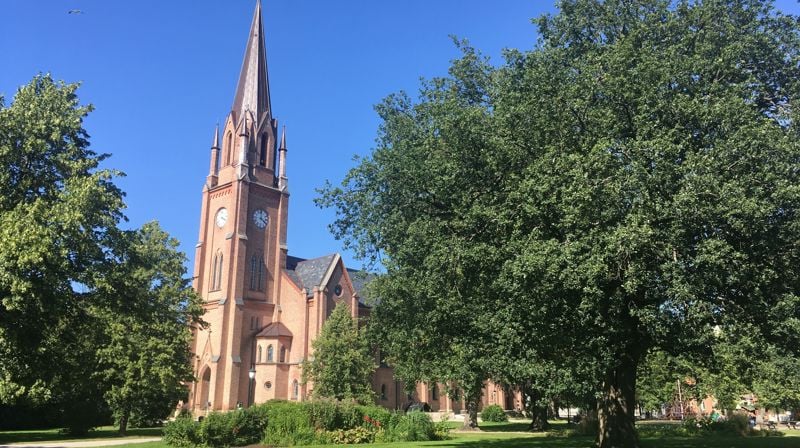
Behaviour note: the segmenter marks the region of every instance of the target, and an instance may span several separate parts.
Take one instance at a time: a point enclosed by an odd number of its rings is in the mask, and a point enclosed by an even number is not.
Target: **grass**
[[[85,436],[76,436],[61,434],[59,429],[16,430],[12,431],[0,431],[0,444],[52,441],[69,441],[93,439],[106,438],[123,438],[119,434],[117,428],[112,426],[104,426],[91,431]],[[127,432],[127,437],[157,437],[162,435],[162,428],[130,428]]]
[[[506,423],[495,423],[485,422],[481,424],[482,430],[477,432],[455,432],[451,440],[431,442],[415,442],[361,445],[351,445],[367,448],[403,448],[412,447],[477,448],[481,447],[494,448],[592,448],[594,443],[594,437],[554,437],[543,434],[526,433],[527,421],[513,421]],[[753,437],[741,438],[715,434],[706,436],[684,437],[665,435],[647,435],[647,431],[643,431],[641,442],[642,448],[800,448],[800,431],[785,431],[783,437]],[[41,431],[10,431],[0,432],[0,444],[15,442],[32,442],[48,440],[69,440],[67,436],[59,435],[57,430],[43,430]],[[104,427],[90,433],[87,439],[93,439],[105,437],[119,438],[113,427]],[[120,445],[114,448],[171,448],[163,442],[149,442],[147,443]],[[160,428],[129,430],[129,435],[140,436],[157,436],[161,434]],[[566,424],[555,422],[555,429],[563,428]],[[451,422],[452,426],[457,427],[461,423]]]

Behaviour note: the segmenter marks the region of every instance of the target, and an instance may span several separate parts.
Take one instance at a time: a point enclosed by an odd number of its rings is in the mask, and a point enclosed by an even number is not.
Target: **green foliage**
[[[340,187],[325,187],[318,204],[336,209],[333,232],[360,255],[382,261],[386,273],[374,282],[372,296],[381,297],[372,314],[375,335],[402,379],[456,382],[470,398],[485,378],[519,376],[503,359],[513,357],[534,366],[544,361],[568,371],[598,399],[600,447],[638,446],[633,417],[637,368],[650,350],[689,354],[704,360],[717,328],[747,335],[746,343],[761,341],[795,355],[800,344],[800,250],[800,188],[797,100],[800,96],[800,26],[795,18],[775,13],[770,1],[565,0],[556,14],[538,19],[540,42],[531,52],[507,51],[504,65],[494,68],[467,46],[446,77],[424,82],[417,100],[394,94],[377,106],[381,121],[376,149],[348,173]],[[729,397],[745,380],[712,366],[704,382]],[[746,351],[730,350],[736,365]]]
[[[99,168],[106,156],[89,150],[88,136],[81,124],[93,107],[80,105],[76,95],[77,85],[56,82],[48,75],[40,75],[19,90],[9,108],[0,100],[0,404],[11,407],[55,409],[58,422],[73,434],[83,434],[92,427],[107,423],[112,410],[123,433],[128,423],[149,424],[166,417],[185,390],[180,382],[192,380],[188,343],[192,324],[199,322],[200,306],[184,277],[185,256],[177,251],[177,243],[152,222],[139,230],[123,231],[118,228],[124,206],[122,193],[112,182],[120,173]]]
[[[109,385],[104,397],[112,408],[123,433],[129,419],[152,421],[165,418],[185,392],[184,382],[194,380],[191,364],[192,356],[188,349],[192,337],[190,325],[200,321],[202,310],[198,297],[193,291],[185,274],[185,256],[177,250],[178,242],[161,229],[155,221],[144,225],[141,229],[119,233],[115,242],[116,261],[99,283],[95,293],[100,297],[113,300],[107,308],[101,308],[97,312],[105,323],[103,330],[106,342],[97,355],[103,369],[98,376]]]
[[[329,442],[335,444],[353,444],[372,443],[375,438],[375,432],[363,426],[359,426],[349,429],[341,429],[334,431],[327,435]]]
[[[316,432],[311,420],[308,409],[304,404],[284,401],[271,401],[264,404],[268,422],[262,443],[287,446],[312,444],[316,439]]]
[[[103,327],[89,311],[97,301],[79,285],[91,286],[96,272],[102,267],[111,238],[122,215],[122,193],[111,180],[120,173],[98,168],[105,156],[91,151],[83,121],[93,107],[80,105],[76,93],[78,85],[56,82],[48,75],[38,75],[27,85],[20,88],[9,107],[0,99],[0,317],[0,403],[10,405],[20,402],[24,406],[41,404],[57,409],[69,428],[78,433],[105,422],[107,411],[102,403],[102,390],[94,384],[92,354],[101,343],[96,329]]]
[[[374,396],[371,386],[371,376],[376,366],[367,341],[355,320],[351,316],[351,311],[346,304],[338,304],[325,322],[319,335],[312,343],[315,356],[303,363],[303,381],[313,381],[314,385],[313,394],[315,398],[329,398],[339,400],[356,400],[362,403],[372,403]]]
[[[496,422],[504,422],[508,421],[508,417],[503,410],[499,405],[491,405],[484,407],[480,415],[483,421]]]
[[[386,430],[390,435],[391,441],[427,441],[436,439],[436,434],[434,426],[430,416],[422,412],[415,411],[400,415],[396,420],[391,421],[389,426]]]
[[[166,444],[178,448],[189,448],[197,446],[201,444],[200,428],[200,424],[190,417],[181,417],[169,422],[163,426],[163,439]]]

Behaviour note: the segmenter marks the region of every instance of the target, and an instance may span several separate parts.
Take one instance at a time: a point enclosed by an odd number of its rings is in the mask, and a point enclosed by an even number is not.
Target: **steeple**
[[[278,187],[282,190],[286,189],[288,185],[288,180],[286,174],[286,155],[287,151],[286,140],[286,128],[284,125],[282,132],[281,140],[279,150],[279,173],[280,171]]]
[[[210,188],[217,185],[219,166],[219,153],[220,149],[219,138],[219,124],[216,124],[215,130],[211,148],[210,165],[209,172],[207,180],[207,184]]]
[[[239,79],[232,107],[236,126],[238,127],[247,109],[253,114],[254,124],[258,125],[267,116],[271,117],[271,106],[267,71],[265,46],[263,36],[261,0],[257,0],[256,6],[250,30]]]

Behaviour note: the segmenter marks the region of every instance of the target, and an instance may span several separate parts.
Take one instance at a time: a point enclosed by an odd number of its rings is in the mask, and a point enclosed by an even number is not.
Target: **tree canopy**
[[[559,13],[538,19],[540,42],[530,51],[507,50],[505,64],[493,68],[467,46],[447,77],[424,82],[417,100],[401,94],[391,96],[377,107],[382,120],[377,148],[346,175],[341,187],[325,187],[320,202],[337,210],[333,231],[359,254],[381,260],[386,272],[374,287],[381,300],[373,313],[399,371],[420,360],[414,372],[421,380],[462,370],[490,377],[507,369],[494,363],[493,348],[500,347],[529,363],[548,362],[571,371],[594,389],[600,426],[599,447],[638,447],[633,417],[637,368],[650,350],[687,354],[709,354],[715,330],[749,332],[750,338],[789,356],[795,354],[800,336],[798,181],[797,109],[800,47],[798,19],[775,12],[770,1],[567,0],[559,2]],[[445,365],[424,362],[436,348],[450,361]]]
[[[355,400],[365,404],[373,404],[374,396],[371,385],[371,376],[376,367],[368,342],[357,322],[351,315],[351,309],[344,303],[339,303],[323,325],[319,335],[312,343],[313,356],[303,364],[303,381],[313,383],[313,398],[329,398],[339,400]]]
[[[123,433],[128,416],[142,417],[146,415],[164,418],[177,400],[182,382],[191,379],[188,348],[191,326],[199,323],[198,302],[185,279],[184,255],[176,250],[177,243],[153,222],[138,230],[122,231],[124,196],[113,180],[122,173],[100,167],[107,155],[92,152],[83,121],[93,107],[80,104],[76,93],[78,85],[54,81],[49,75],[38,75],[27,85],[21,87],[8,107],[0,97],[0,415],[9,416],[7,424],[46,423],[65,426],[78,433],[106,420],[111,410],[119,415]],[[35,416],[35,422],[24,422],[24,415]]]

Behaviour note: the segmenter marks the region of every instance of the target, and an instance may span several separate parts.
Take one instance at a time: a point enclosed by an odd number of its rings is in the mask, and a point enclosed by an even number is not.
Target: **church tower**
[[[233,409],[239,404],[248,405],[253,399],[251,374],[256,364],[256,332],[269,324],[281,325],[281,274],[286,267],[286,232],[289,197],[285,167],[286,159],[285,132],[278,146],[278,124],[271,107],[262,21],[261,3],[256,4],[240,74],[231,109],[222,128],[215,129],[210,152],[210,169],[203,188],[199,238],[196,248],[193,287],[204,300],[206,328],[195,330],[192,350],[195,355],[197,381],[190,392],[190,407],[196,412]]]

